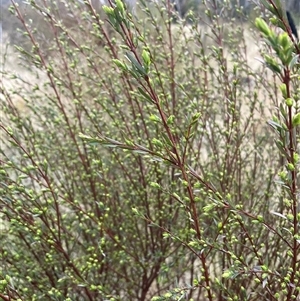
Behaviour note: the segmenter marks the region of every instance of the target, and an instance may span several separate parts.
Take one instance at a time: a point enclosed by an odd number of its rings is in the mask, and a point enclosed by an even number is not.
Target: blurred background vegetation
[[[288,300],[292,290],[288,278],[291,272],[292,233],[290,219],[291,210],[287,192],[275,183],[283,167],[283,159],[274,142],[275,136],[265,122],[273,116],[279,118],[282,98],[278,88],[279,78],[273,75],[261,61],[262,53],[271,51],[252,26],[255,16],[267,16],[259,3],[232,1],[210,1],[142,2],[129,8],[124,27],[114,30],[99,1],[86,1],[23,1],[10,8],[10,13],[3,8],[1,18],[3,33],[7,38],[7,48],[2,46],[1,111],[1,139],[0,206],[3,228],[0,245],[2,266],[0,288],[0,297],[4,300],[57,300],[61,301],[108,300]],[[133,54],[142,61],[143,50],[152,58],[147,87],[145,78],[115,65],[131,64]],[[172,161],[176,147],[182,157],[182,169]],[[299,84],[293,77],[293,89],[297,106],[299,98]],[[297,16],[296,1],[290,1],[292,13]],[[163,125],[161,116],[166,116],[167,122]],[[294,284],[300,288],[300,276]]]

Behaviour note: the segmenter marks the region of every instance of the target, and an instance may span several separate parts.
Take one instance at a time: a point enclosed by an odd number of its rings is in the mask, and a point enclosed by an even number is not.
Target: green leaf
[[[265,62],[268,68],[274,72],[279,74],[281,73],[281,69],[279,65],[274,58],[273,58],[268,55],[266,55],[264,56]]]
[[[222,275],[223,278],[227,279],[231,278],[233,274],[232,271],[228,270],[226,270]]]
[[[271,30],[266,22],[261,18],[256,18],[255,22],[255,26],[267,37],[270,37],[271,35]]]
[[[279,44],[281,45],[283,49],[288,49],[292,46],[291,41],[287,33],[283,32],[285,33],[280,34],[278,40]]]
[[[298,54],[294,56],[290,62],[288,67],[290,68],[288,69],[292,69],[297,63],[298,65],[299,59],[299,55]]]
[[[175,116],[174,115],[170,115],[167,120],[167,124],[170,125],[172,125],[174,122]]]
[[[300,113],[297,113],[297,114],[293,116],[292,122],[293,126],[297,126],[300,125]]]
[[[285,156],[286,154],[286,152],[284,144],[281,142],[283,141],[277,140],[276,139],[275,143],[277,147],[281,153],[281,154]]]
[[[272,128],[279,132],[284,129],[283,128],[279,123],[278,123],[272,120],[269,120],[268,123]]]
[[[133,213],[137,215],[139,215],[139,212],[137,208],[133,207],[134,208],[131,208]]]
[[[150,116],[150,120],[156,122],[161,122],[161,120],[159,116],[157,115],[151,114]]]
[[[279,109],[283,117],[286,118],[287,115],[286,110],[286,109],[282,103],[280,103]]]
[[[287,219],[286,216],[285,216],[282,214],[278,212],[272,211],[269,212],[274,215],[275,215],[284,219]]]
[[[150,66],[151,61],[149,51],[144,49],[142,53],[142,57],[145,65],[148,67]]]
[[[142,150],[141,150],[137,149],[139,150],[134,150],[131,152],[136,153],[140,155],[147,155],[149,152]]]
[[[172,148],[173,146],[172,142],[171,141],[168,136],[164,133],[162,132],[163,139],[166,144]]]
[[[153,138],[152,141],[153,144],[159,148],[163,148],[164,146],[163,142],[162,142],[159,140],[155,138]]]
[[[201,115],[201,114],[202,113],[198,112],[196,113],[192,116],[192,118],[191,125],[195,125],[198,121]]]
[[[159,185],[157,182],[150,182],[150,186],[154,188],[161,189],[160,183]]]
[[[83,133],[79,133],[79,138],[80,138],[88,142],[97,143],[102,143],[103,141],[101,139],[92,137],[84,134]]]
[[[125,11],[124,5],[121,0],[115,0],[116,5],[120,12],[121,13],[123,14]]]
[[[284,17],[283,16],[283,12],[281,0],[273,0],[275,3],[276,10],[277,12],[277,16],[280,18]]]
[[[265,8],[269,10],[270,8],[270,3],[266,0],[260,0],[260,1],[263,5]]]
[[[115,63],[115,65],[125,71],[129,70],[128,69],[127,65],[122,62],[121,61],[117,59],[115,59],[111,60]]]
[[[132,64],[139,73],[144,76],[148,74],[147,73],[146,71],[132,54],[133,53],[127,52],[126,55],[127,58]]]
[[[146,100],[150,103],[153,104],[154,102],[152,98],[140,87],[138,87],[138,90],[140,93],[145,99]]]
[[[292,47],[284,51],[284,54],[282,51],[279,56],[283,65],[288,66],[292,60],[293,58],[292,53],[293,55],[293,49]]]
[[[103,5],[102,8],[107,15],[110,16],[108,15],[113,16],[114,16],[114,9],[111,7],[109,7],[105,5]]]
[[[287,94],[287,89],[286,84],[282,83],[279,87],[281,91],[283,98],[287,98],[288,97]]]

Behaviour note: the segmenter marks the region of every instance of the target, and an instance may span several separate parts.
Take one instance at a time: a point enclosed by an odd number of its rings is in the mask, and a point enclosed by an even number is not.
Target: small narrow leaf
[[[150,120],[156,122],[161,122],[161,120],[159,116],[153,114],[151,115],[150,116]]]
[[[127,52],[126,55],[127,58],[141,75],[147,75],[146,71],[137,60],[130,52]]]
[[[129,70],[128,69],[128,67],[124,63],[117,59],[116,59],[111,60],[115,63],[115,65],[125,71]]]
[[[145,99],[146,100],[152,104],[154,103],[153,99],[140,87],[138,87],[138,90],[140,93]]]
[[[111,7],[109,7],[105,5],[103,6],[102,7],[102,8],[107,15],[115,16],[114,15],[114,9]]]
[[[283,128],[280,124],[279,124],[276,122],[272,120],[269,120],[268,123],[272,128],[279,132],[284,129]]]
[[[284,107],[282,103],[281,103],[279,107],[281,113],[284,118],[286,118],[287,114],[286,112],[286,108]]]
[[[149,53],[148,51],[144,49],[142,53],[142,57],[145,65],[148,67],[150,66],[150,62],[151,62]]]
[[[271,70],[276,73],[281,73],[281,69],[279,65],[274,58],[270,57],[269,55],[265,55],[264,57],[266,66]]]
[[[293,126],[297,126],[300,125],[300,113],[298,113],[294,116],[293,117],[292,122]]]
[[[284,218],[282,219],[287,219],[284,215],[278,212],[271,211],[270,213],[279,217]]]
[[[299,59],[299,55],[295,55],[292,59],[289,64],[289,69],[291,69],[297,64],[298,64]]]
[[[167,120],[167,124],[170,125],[172,125],[174,122],[175,116],[174,115],[170,115]]]
[[[125,11],[124,5],[121,0],[115,0],[116,5],[120,12],[120,13],[124,13]]]
[[[256,18],[255,22],[255,26],[267,37],[269,37],[271,34],[271,30],[267,24],[264,20],[260,18]]]

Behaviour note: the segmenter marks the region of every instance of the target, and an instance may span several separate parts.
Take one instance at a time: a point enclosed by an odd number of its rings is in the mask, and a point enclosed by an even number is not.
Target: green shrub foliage
[[[11,41],[15,46],[2,47],[1,112],[1,165],[0,173],[1,251],[0,300],[51,300],[56,301],[115,300],[297,300],[300,296],[298,164],[299,115],[299,46],[291,33],[284,10],[278,1],[265,0],[257,11],[268,12],[269,17],[255,19],[256,30],[250,23],[240,23],[231,17],[233,8],[240,14],[239,8],[225,2],[221,11],[219,2],[203,1],[200,12],[187,12],[185,20],[178,16],[170,0],[159,4],[141,1],[134,10],[120,0],[110,2],[101,8],[92,1],[33,1],[18,4],[12,1],[10,18],[20,26],[22,37]]]

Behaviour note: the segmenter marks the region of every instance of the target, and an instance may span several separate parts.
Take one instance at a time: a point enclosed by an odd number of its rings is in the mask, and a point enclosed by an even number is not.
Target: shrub
[[[207,27],[199,26],[202,17],[190,12],[188,21],[179,19],[174,25],[174,12],[170,3],[150,4],[142,1],[135,15],[130,14],[121,0],[104,7],[104,13],[95,10],[90,1],[62,1],[76,26],[69,26],[57,17],[56,3],[30,1],[31,6],[43,24],[35,29],[13,0],[11,11],[19,19],[32,50],[17,47],[22,64],[15,73],[9,65],[3,67],[1,139],[1,210],[3,225],[1,252],[3,265],[0,297],[6,300],[190,300],[290,300],[298,298],[299,292],[297,169],[298,84],[296,80],[298,46],[292,37],[280,5],[266,4],[274,19],[285,32],[277,34],[260,18],[255,23],[268,43],[266,48],[262,49],[264,64],[255,66],[248,53],[258,35],[251,38],[249,27],[235,24],[234,20],[222,21],[208,2],[206,16]],[[39,28],[49,28],[51,38],[51,52],[45,51],[38,41]],[[275,133],[265,126],[267,118]],[[275,76],[269,75],[265,68],[271,69]],[[268,111],[276,104],[279,110]],[[24,104],[20,108],[17,98]],[[230,25],[231,33],[225,30]]]

